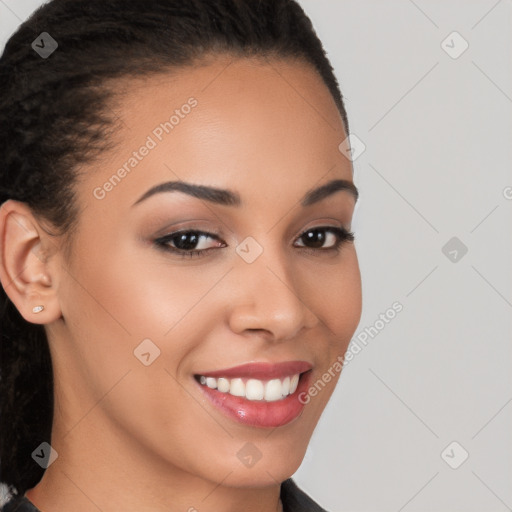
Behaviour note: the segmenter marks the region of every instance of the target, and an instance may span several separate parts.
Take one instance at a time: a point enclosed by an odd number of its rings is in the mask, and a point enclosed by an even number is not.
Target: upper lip
[[[233,367],[214,371],[199,372],[198,375],[202,375],[206,377],[227,377],[232,378],[241,377],[252,378],[262,380],[266,380],[275,379],[302,373],[312,369],[312,365],[305,361],[287,361],[278,363],[258,362],[248,363]]]

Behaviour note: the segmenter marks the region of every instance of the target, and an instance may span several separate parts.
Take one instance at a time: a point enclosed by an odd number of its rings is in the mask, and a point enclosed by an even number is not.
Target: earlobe
[[[0,281],[6,293],[26,321],[39,324],[47,324],[61,317],[61,312],[56,291],[55,280],[56,276],[51,276],[52,268],[49,262],[55,248],[48,235],[42,228],[28,206],[24,203],[8,199],[0,208]]]

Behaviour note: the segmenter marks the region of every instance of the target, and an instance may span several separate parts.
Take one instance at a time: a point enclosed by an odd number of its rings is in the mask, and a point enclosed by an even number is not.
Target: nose
[[[318,324],[319,319],[307,304],[308,290],[300,287],[300,276],[292,274],[291,268],[285,262],[279,261],[276,257],[262,257],[250,264],[239,260],[232,276],[233,284],[230,290],[231,306],[229,312],[229,324],[232,331],[238,334],[256,331],[263,334],[272,341],[284,341],[297,337],[301,331],[313,328]]]

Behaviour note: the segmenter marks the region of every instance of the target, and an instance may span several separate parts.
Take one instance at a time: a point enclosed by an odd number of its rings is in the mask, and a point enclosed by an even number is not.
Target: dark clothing
[[[328,512],[321,507],[299,488],[290,477],[281,484],[281,492],[280,496],[283,504],[283,512]]]
[[[281,484],[281,492],[280,496],[283,504],[283,512],[326,512],[296,485],[294,481],[290,478],[285,481]],[[22,496],[18,497],[15,496],[7,503],[2,507],[1,512],[40,512],[28,499]]]

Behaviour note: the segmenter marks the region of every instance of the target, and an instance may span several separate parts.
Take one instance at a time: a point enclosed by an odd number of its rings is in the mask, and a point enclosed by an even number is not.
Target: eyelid
[[[327,228],[333,227],[334,228],[340,228],[344,229],[343,224],[339,219],[331,218],[321,218],[306,224],[306,226],[300,230],[297,236],[299,236],[304,233],[312,229]]]
[[[174,231],[169,232],[161,236],[156,237],[155,241],[160,241],[161,242],[165,240],[171,239],[181,234],[188,233],[193,233],[202,236],[207,237],[220,242],[227,245],[225,241],[221,237],[219,234],[212,231],[205,231],[200,229],[188,228],[184,228],[182,229],[178,229]]]
[[[154,242],[160,249],[176,255],[182,258],[202,257],[217,249],[228,247],[227,243],[218,235],[215,233],[193,228],[182,228],[155,239]],[[293,246],[301,249],[301,251],[319,256],[323,254],[331,254],[334,252],[338,253],[341,249],[343,245],[354,241],[354,233],[342,226],[336,226],[328,225],[324,224],[308,227],[302,230],[294,239]],[[204,236],[217,241],[225,245],[220,247],[209,247],[201,249],[181,249],[170,245],[170,240],[182,233],[192,233],[200,236]],[[319,230],[334,233],[336,240],[334,245],[327,247],[309,247],[305,245],[295,246],[296,241],[301,239],[302,236],[312,230]]]
[[[220,230],[212,228],[207,228],[207,230],[193,226],[183,226],[174,229],[168,227],[164,230],[160,230],[161,234],[158,234],[153,237],[156,240],[167,239],[178,235],[182,233],[188,233],[192,232],[201,235],[209,237],[226,243]],[[346,228],[338,220],[332,219],[315,221],[315,224],[303,228],[294,236],[293,241],[299,238],[309,231],[316,229],[330,230],[328,228],[339,229],[350,234],[350,227]],[[330,225],[325,222],[332,222],[334,221],[337,225]]]
[[[212,221],[203,219],[194,219],[184,222],[175,222],[167,225],[155,232],[152,236],[154,238],[161,238],[165,236],[177,234],[181,232],[187,232],[191,231],[209,235],[214,235],[220,237],[222,236],[222,230],[217,227],[217,223],[214,224]]]

